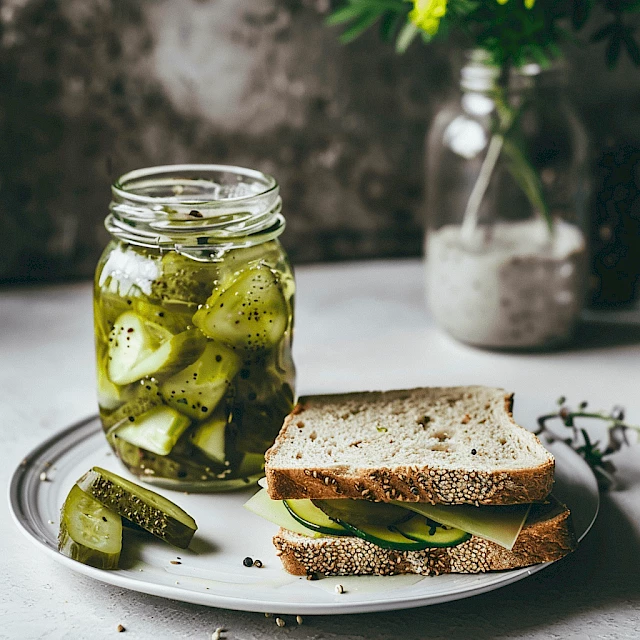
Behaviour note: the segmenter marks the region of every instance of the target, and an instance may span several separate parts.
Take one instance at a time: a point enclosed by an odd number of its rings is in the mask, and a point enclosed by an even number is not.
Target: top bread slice
[[[356,498],[381,501],[398,500],[447,504],[502,505],[543,501],[552,490],[555,460],[535,435],[515,423],[512,416],[513,395],[497,388],[469,386],[465,387],[429,388],[302,397],[286,420],[274,444],[265,455],[265,471],[269,496],[273,499],[298,499]]]

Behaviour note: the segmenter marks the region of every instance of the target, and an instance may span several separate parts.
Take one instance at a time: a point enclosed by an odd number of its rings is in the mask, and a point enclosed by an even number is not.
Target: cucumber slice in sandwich
[[[328,517],[323,511],[313,504],[312,500],[300,499],[294,499],[292,500],[284,500],[283,503],[291,515],[299,522],[310,530],[330,535],[350,535],[349,531],[344,527]]]
[[[420,516],[416,516],[405,522],[390,527],[405,537],[418,542],[426,543],[429,548],[436,547],[449,547],[456,546],[470,539],[472,534],[455,528],[445,526]]]
[[[430,546],[426,541],[408,538],[394,528],[370,524],[361,524],[357,527],[341,519],[340,524],[353,535],[363,539],[385,549],[408,551],[416,551],[425,549]]]
[[[331,519],[348,522],[355,527],[365,527],[371,525],[387,527],[411,518],[413,514],[405,508],[393,504],[378,502],[370,502],[365,500],[343,499],[333,499],[329,500],[312,500],[313,504],[323,512]]]
[[[177,505],[157,493],[139,486],[107,470],[98,467],[94,467],[77,481],[77,486],[108,508],[170,544],[182,548],[187,548],[197,528],[195,520]]]
[[[113,569],[117,568],[122,546],[122,522],[120,516],[81,489],[78,485],[74,485],[68,495],[62,507],[57,549],[64,555],[72,559],[100,569]]]

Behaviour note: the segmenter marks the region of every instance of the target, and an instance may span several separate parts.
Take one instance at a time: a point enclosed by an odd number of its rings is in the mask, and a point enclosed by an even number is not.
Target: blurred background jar
[[[459,341],[482,347],[502,349],[546,349],[569,341],[586,297],[587,255],[588,144],[585,130],[565,96],[562,68],[542,69],[537,63],[506,70],[491,65],[483,51],[471,52],[461,74],[461,99],[443,108],[435,118],[427,140],[427,229],[425,242],[428,304],[438,324]]]
[[[278,185],[273,178],[258,171],[222,165],[177,165],[138,170],[124,175],[114,183],[106,226],[112,237],[100,260],[95,274],[94,305],[99,410],[106,437],[114,452],[129,470],[146,481],[170,487],[217,491],[242,487],[263,473],[264,455],[293,405],[295,374],[292,352],[294,277],[287,257],[278,239],[285,225]]]

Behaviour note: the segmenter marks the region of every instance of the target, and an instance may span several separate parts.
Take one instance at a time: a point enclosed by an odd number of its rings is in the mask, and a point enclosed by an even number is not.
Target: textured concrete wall
[[[2,0],[0,18],[0,233],[7,244],[0,256],[0,280],[35,279],[90,274],[107,236],[102,227],[112,178],[132,168],[175,162],[221,162],[255,167],[274,174],[280,180],[289,225],[283,240],[295,262],[419,254],[421,247],[424,133],[434,112],[456,86],[447,48],[415,46],[402,58],[371,33],[346,48],[337,43],[337,32],[322,25],[330,4],[328,0]],[[626,65],[608,76],[601,61],[602,50],[573,55],[576,71],[571,89],[600,149],[606,141],[612,149],[626,143],[625,158],[640,148],[639,73]],[[607,253],[615,235],[600,231],[594,231]]]

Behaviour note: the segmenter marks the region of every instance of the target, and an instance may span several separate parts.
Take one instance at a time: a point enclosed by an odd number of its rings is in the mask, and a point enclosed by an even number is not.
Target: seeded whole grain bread
[[[512,416],[513,395],[501,389],[478,386],[463,387],[430,388],[303,397],[287,418],[274,444],[266,455],[265,471],[269,496],[273,499],[297,499],[357,498],[382,501],[399,500],[448,504],[500,505],[541,501],[551,492],[555,460],[535,435],[515,423]]]
[[[496,570],[505,570],[558,560],[575,549],[576,541],[569,510],[553,498],[549,503],[533,505],[523,528],[512,550],[508,550],[494,543],[475,536],[458,546],[445,548],[433,548],[420,551],[397,551],[384,549],[362,539],[350,536],[310,538],[282,529],[272,539],[286,571],[295,575],[321,574],[326,575],[388,575],[410,573],[425,575],[436,575],[450,573],[478,573]]]

